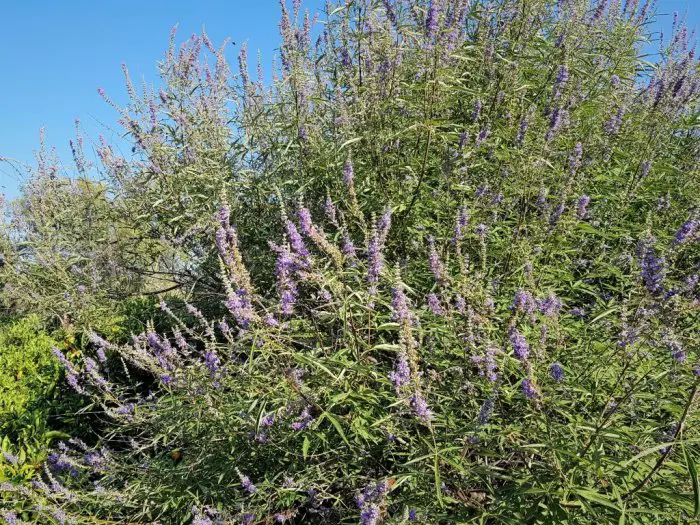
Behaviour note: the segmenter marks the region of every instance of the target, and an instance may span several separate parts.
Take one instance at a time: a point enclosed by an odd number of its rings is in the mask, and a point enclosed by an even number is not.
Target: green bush
[[[4,370],[0,377],[0,447],[2,451],[18,458],[16,465],[6,458],[0,458],[0,481],[31,477],[46,458],[47,448],[52,438],[66,435],[54,432],[46,424],[57,395],[57,382],[61,376],[61,369],[51,351],[56,342],[45,333],[37,316],[31,316],[22,319],[5,321],[0,327],[0,361]]]

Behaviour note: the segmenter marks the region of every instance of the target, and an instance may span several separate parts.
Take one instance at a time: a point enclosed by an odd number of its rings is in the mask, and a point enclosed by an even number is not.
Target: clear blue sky
[[[142,77],[149,83],[156,80],[156,64],[167,48],[169,32],[179,22],[178,42],[205,28],[215,45],[230,37],[238,45],[230,47],[229,57],[233,63],[241,42],[247,41],[252,63],[259,48],[267,66],[279,41],[277,30],[279,7],[277,0],[122,0],[115,2],[88,0],[4,0],[0,9],[0,70],[4,79],[0,85],[0,155],[25,162],[33,162],[32,152],[38,147],[39,128],[45,127],[47,144],[55,145],[62,158],[69,161],[68,140],[73,137],[75,117],[80,117],[88,139],[102,133],[109,139],[110,129],[117,129],[115,112],[96,94],[99,85],[117,102],[123,102],[125,91],[120,66],[126,63],[137,86]],[[659,13],[688,12],[688,26],[700,26],[700,0],[659,0]],[[17,175],[5,165],[0,164],[0,192],[11,198],[17,196],[19,181]],[[321,0],[304,0],[304,5],[313,10],[321,5]],[[670,26],[670,16],[666,16],[662,26]]]

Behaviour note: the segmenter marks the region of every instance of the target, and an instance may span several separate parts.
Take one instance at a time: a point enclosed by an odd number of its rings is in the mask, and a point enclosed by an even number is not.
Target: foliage
[[[126,75],[130,104],[118,110],[134,146],[132,159],[119,156],[106,143],[100,146],[100,207],[100,231],[141,232],[134,237],[115,235],[117,247],[135,240],[135,257],[110,259],[120,271],[110,272],[100,242],[81,243],[86,208],[79,206],[66,228],[35,206],[17,208],[4,279],[31,280],[38,310],[60,290],[39,280],[59,272],[47,253],[81,254],[98,292],[87,294],[94,309],[75,314],[91,345],[75,358],[55,350],[71,388],[86,399],[85,412],[99,414],[96,443],[63,442],[32,489],[4,485],[10,502],[25,520],[44,522],[232,523],[315,522],[405,523],[680,523],[699,516],[697,391],[700,385],[698,272],[700,268],[698,93],[697,63],[686,29],[678,22],[653,64],[642,56],[653,20],[649,3],[566,1],[361,0],[328,4],[323,29],[315,35],[314,19],[282,4],[280,64],[270,85],[249,78],[246,48],[241,49],[238,76],[230,76],[223,55],[202,35],[170,49],[161,67],[162,90],[137,93]],[[109,312],[124,312],[131,339],[107,329],[102,299],[123,288]],[[173,283],[158,314],[147,309],[163,282]],[[74,184],[40,174],[42,184]],[[51,307],[60,318],[65,302]]]
[[[3,366],[3,373],[0,377],[0,447],[5,455],[0,464],[0,480],[4,481],[13,478],[32,477],[36,466],[46,459],[47,446],[52,438],[61,437],[60,433],[51,432],[46,428],[48,415],[54,398],[57,384],[60,377],[60,367],[51,354],[50,349],[56,342],[42,332],[39,320],[35,316],[22,319],[4,322],[0,328],[0,356]],[[17,466],[18,459],[25,467]]]

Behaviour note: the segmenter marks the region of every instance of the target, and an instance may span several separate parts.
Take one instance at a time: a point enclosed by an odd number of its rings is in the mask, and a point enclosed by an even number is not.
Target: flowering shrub
[[[159,331],[151,324],[123,344],[91,325],[92,355],[77,363],[55,349],[71,388],[86,398],[105,422],[96,440],[68,439],[53,454],[32,488],[3,484],[5,499],[23,519],[53,522],[224,523],[345,522],[678,523],[700,513],[696,396],[700,381],[698,341],[698,213],[697,65],[684,27],[678,22],[654,66],[638,58],[651,14],[648,2],[569,2],[363,1],[327,5],[327,23],[313,46],[313,19],[282,5],[280,64],[271,88],[250,79],[243,47],[237,81],[230,87],[223,58],[205,36],[193,38],[165,58],[163,93],[140,98],[127,84],[134,104],[121,115],[134,140],[135,160],[117,159],[107,146],[100,153],[115,197],[111,205],[125,221],[131,208],[156,231],[160,248],[150,261],[170,261],[163,273],[185,275],[191,293],[175,294],[159,305],[172,327]],[[199,58],[203,45],[217,57],[215,73]]]

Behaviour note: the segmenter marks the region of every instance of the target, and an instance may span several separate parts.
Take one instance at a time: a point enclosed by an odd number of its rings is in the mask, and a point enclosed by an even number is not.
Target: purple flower
[[[244,490],[249,494],[254,494],[257,492],[257,488],[251,481],[248,476],[242,475],[244,474],[239,474],[241,484]]]
[[[324,204],[324,208],[326,216],[331,223],[337,225],[337,213],[335,205],[332,200],[329,193]]]
[[[550,366],[549,372],[551,376],[555,381],[559,382],[563,380],[565,374],[563,366],[559,363],[555,363]]]
[[[518,129],[518,133],[516,138],[516,142],[518,146],[523,146],[525,138],[529,124],[530,114],[526,112],[523,116],[520,121]]]
[[[582,195],[579,199],[577,205],[577,214],[578,218],[582,220],[586,218],[588,212],[587,207],[590,201],[590,197],[586,195]]]
[[[489,422],[494,407],[494,403],[493,398],[490,397],[485,400],[480,409],[478,420],[478,424],[482,426]]]
[[[644,284],[652,295],[660,295],[664,289],[663,282],[665,275],[665,259],[658,256],[653,245],[653,238],[649,238],[639,243],[637,247],[637,255],[641,269],[641,274]]]
[[[297,286],[293,276],[296,266],[296,262],[291,253],[287,245],[279,247],[271,245],[277,251],[276,272],[276,280],[277,292],[280,298],[280,311],[285,315],[290,315],[293,311],[294,306],[297,300]],[[273,317],[266,317],[267,323],[276,322]]]
[[[578,318],[582,318],[586,316],[586,310],[581,307],[575,307],[571,308],[570,313],[571,315]]]
[[[619,131],[626,111],[624,107],[620,107],[616,112],[604,125],[604,130],[607,134],[612,135],[616,135]]]
[[[18,519],[16,514],[14,512],[6,510],[2,510],[4,511],[0,511],[0,516],[6,521],[7,525],[17,525],[20,523]]]
[[[563,64],[559,66],[554,88],[555,90],[555,97],[559,98],[561,96],[561,92],[566,88],[569,78],[569,68]]]
[[[307,207],[299,207],[298,214],[299,222],[303,233],[308,236],[312,236],[314,227],[313,224],[311,214]]]
[[[460,207],[457,215],[457,219],[455,225],[455,231],[454,236],[452,241],[454,245],[458,243],[462,240],[464,233],[464,229],[466,228],[469,218],[468,211],[466,205]]]
[[[466,311],[466,301],[464,297],[458,294],[455,298],[455,307],[457,311],[461,314],[464,314]]]
[[[9,452],[4,452],[2,453],[6,461],[8,461],[10,464],[15,465],[19,462],[19,458],[11,453]]]
[[[436,281],[439,282],[443,281],[445,278],[445,268],[440,258],[435,245],[435,239],[431,235],[428,239],[429,253],[429,259],[428,257],[429,266],[434,275]]]
[[[211,350],[205,353],[205,365],[209,371],[212,376],[216,374],[220,363],[220,360],[217,354],[214,350]]]
[[[530,378],[526,378],[522,380],[521,386],[524,394],[528,399],[532,399],[536,398],[538,394],[536,388],[534,384]]]
[[[561,128],[567,116],[566,110],[559,108],[555,108],[550,117],[549,125],[549,129],[546,135],[546,139],[548,142],[552,140]]]
[[[269,414],[262,417],[260,422],[260,426],[265,427],[270,427],[274,424],[275,420],[275,418],[274,414]]]
[[[551,294],[541,301],[540,299],[538,306],[540,311],[547,317],[553,317],[559,314],[562,307],[562,302],[559,298],[552,294]]]
[[[417,392],[410,397],[411,406],[418,418],[425,423],[429,423],[433,417],[433,413],[429,408],[427,403],[421,393]]]
[[[471,118],[473,122],[474,121],[478,120],[481,114],[482,107],[482,103],[480,99],[477,99],[474,105],[474,107]]]
[[[410,310],[410,303],[405,293],[401,284],[397,284],[392,287],[392,319],[402,322],[407,322],[412,323],[415,321],[415,317]]]
[[[650,172],[651,168],[651,164],[649,161],[645,161],[641,163],[640,172],[640,178],[642,179],[647,177]]]
[[[370,504],[364,507],[363,507],[360,513],[360,525],[377,525],[380,515],[380,510],[378,505],[374,504]]]
[[[264,324],[269,327],[278,327],[279,325],[279,321],[273,316],[275,315],[271,313],[268,313],[264,316],[263,320]]]
[[[475,141],[475,147],[479,147],[480,146],[485,142],[491,132],[487,129],[482,129],[477,136],[476,140]]]
[[[427,297],[428,306],[433,314],[438,316],[442,316],[443,312],[438,296],[434,293],[430,293]]]
[[[391,224],[392,211],[390,207],[387,207],[384,212],[377,224],[377,228],[379,243],[383,247],[386,241]]]
[[[530,347],[525,338],[517,329],[511,328],[509,332],[509,340],[515,354],[521,361],[526,361],[529,355]]]
[[[426,34],[429,40],[431,38],[435,35],[437,24],[437,18],[438,14],[436,2],[435,0],[431,0],[429,8],[426,17],[425,25],[426,27]]]
[[[314,419],[311,415],[308,407],[305,407],[302,412],[299,416],[296,421],[291,424],[291,428],[295,431],[305,430],[313,423]]]
[[[520,289],[516,291],[516,292],[511,308],[515,312],[521,312],[530,315],[534,313],[536,308],[536,304],[534,299],[531,293],[525,290]]]
[[[397,389],[406,384],[410,381],[410,367],[405,353],[401,353],[395,362],[394,370],[389,374],[389,378]]]
[[[477,225],[475,229],[476,232],[478,236],[482,238],[482,239],[485,238],[488,232],[488,228],[489,227],[482,223],[478,225]]]
[[[698,230],[700,225],[700,221],[696,217],[692,217],[686,222],[683,225],[677,232],[672,242],[672,245],[677,245],[686,243],[689,239],[693,239],[697,238]]]
[[[583,149],[582,145],[579,141],[575,146],[572,152],[569,157],[569,167],[571,175],[574,176],[581,165],[581,162],[583,154]]]
[[[349,187],[353,186],[354,182],[354,172],[353,165],[350,159],[347,159],[345,162],[343,172],[343,179],[345,184]]]
[[[348,233],[347,229],[343,228],[342,236],[343,238],[343,247],[342,249],[343,253],[347,258],[351,267],[355,267],[357,259],[356,249]]]
[[[292,250],[299,256],[305,259],[310,255],[310,253],[304,243],[302,238],[293,222],[286,220],[285,223],[285,227],[290,243]]]
[[[565,208],[565,204],[561,201],[555,208],[552,212],[550,216],[549,221],[550,228],[554,229],[559,222],[564,212]]]

